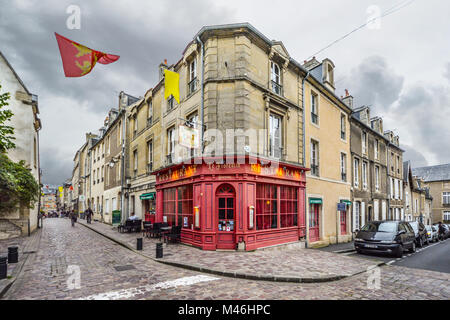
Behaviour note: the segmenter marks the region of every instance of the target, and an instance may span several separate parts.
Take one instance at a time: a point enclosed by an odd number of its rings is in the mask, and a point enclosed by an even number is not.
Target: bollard
[[[157,243],[156,246],[156,258],[163,258],[163,243]]]
[[[142,250],[143,246],[143,238],[137,238],[137,250]]]
[[[8,247],[8,263],[18,263],[18,247],[16,246],[12,246],[14,247]]]
[[[7,278],[7,257],[0,257],[0,280],[3,279]]]

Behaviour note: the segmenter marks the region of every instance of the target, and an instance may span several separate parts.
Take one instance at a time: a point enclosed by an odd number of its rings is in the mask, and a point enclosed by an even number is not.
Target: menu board
[[[218,231],[224,231],[229,232],[234,231],[234,221],[230,220],[219,220],[218,229]]]

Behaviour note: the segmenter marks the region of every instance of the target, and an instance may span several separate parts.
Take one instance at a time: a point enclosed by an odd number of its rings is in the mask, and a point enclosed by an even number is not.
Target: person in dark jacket
[[[74,226],[76,222],[78,217],[78,213],[73,210],[72,210],[70,214],[70,216],[72,227]]]
[[[91,224],[93,213],[93,212],[89,206],[88,210],[87,208],[85,212],[86,219],[88,224]]]

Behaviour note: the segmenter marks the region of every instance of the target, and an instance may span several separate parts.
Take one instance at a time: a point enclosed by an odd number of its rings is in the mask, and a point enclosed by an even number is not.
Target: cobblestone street
[[[224,277],[196,272],[159,263],[135,253],[89,229],[78,224],[73,229],[68,219],[46,219],[42,231],[39,246],[36,253],[31,253],[17,280],[2,299],[77,299],[81,298],[94,299],[446,299],[450,299],[450,274],[395,266],[384,266],[380,268],[380,286],[368,286],[368,274],[364,273],[334,282],[302,284],[247,280]],[[79,266],[81,273],[80,289],[70,289],[67,283],[71,276],[67,271],[69,266]]]

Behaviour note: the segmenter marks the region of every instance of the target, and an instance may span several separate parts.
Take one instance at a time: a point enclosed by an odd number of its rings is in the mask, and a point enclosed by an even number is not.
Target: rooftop
[[[450,180],[450,162],[449,164],[445,164],[433,166],[414,168],[412,170],[413,175],[419,176],[423,178],[425,182],[436,181],[441,181]]]

